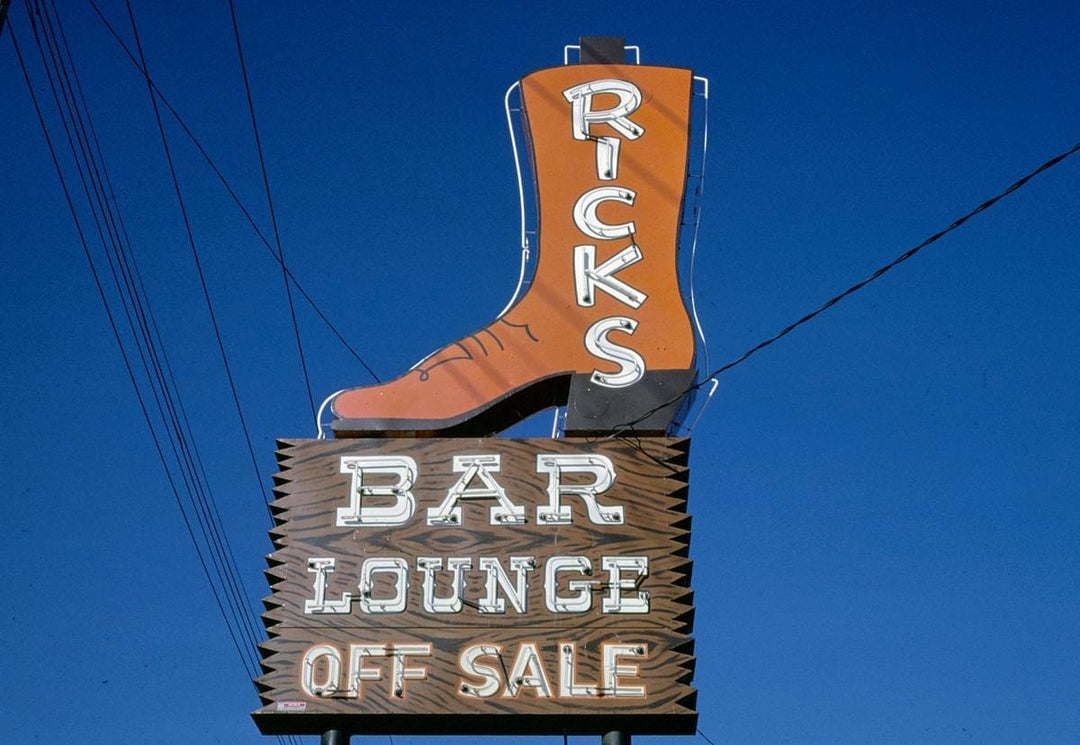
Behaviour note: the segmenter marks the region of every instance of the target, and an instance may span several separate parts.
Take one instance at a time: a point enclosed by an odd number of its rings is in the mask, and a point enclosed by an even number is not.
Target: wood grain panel
[[[264,617],[270,640],[263,645],[265,675],[257,680],[265,706],[253,715],[263,733],[309,733],[332,727],[356,733],[424,733],[601,732],[617,723],[636,732],[693,732],[694,706],[692,641],[693,597],[690,587],[687,438],[523,440],[457,439],[295,440],[278,442],[280,471],[275,477],[273,545],[266,573],[272,590]],[[577,680],[599,684],[603,644],[634,644],[648,650],[648,658],[621,663],[638,665],[646,697],[605,696],[602,684],[596,697],[538,696],[529,688],[514,696],[477,697],[463,694],[459,655],[468,646],[481,643],[500,647],[500,676],[504,685],[522,644],[535,643],[557,695],[562,644],[575,644]],[[335,512],[349,503],[351,476],[340,472],[342,456],[408,456],[417,462],[416,513],[404,524],[392,527],[338,527]],[[314,695],[301,689],[304,654],[318,643],[331,646],[342,656],[341,686],[347,687],[350,644],[432,644],[432,656],[409,661],[427,668],[427,680],[406,682],[407,695],[396,697],[389,691],[391,658],[370,663],[383,670],[381,681],[367,681],[362,696]],[[538,519],[537,506],[548,504],[548,474],[537,472],[537,454],[604,455],[615,465],[615,482],[597,498],[602,506],[623,506],[623,524],[592,524],[580,497],[563,496],[574,517],[571,524],[549,525]],[[514,504],[525,506],[524,525],[489,525],[488,512],[495,499],[463,502],[462,525],[427,525],[427,509],[439,506],[462,474],[453,472],[454,455],[498,454],[501,468],[491,474]],[[362,563],[373,556],[404,559],[409,576],[405,610],[397,613],[363,613],[357,598]],[[537,568],[529,573],[526,612],[481,613],[486,574],[478,568],[480,557],[496,557],[509,573],[511,556],[534,556]],[[473,568],[465,572],[464,605],[458,613],[436,614],[425,611],[418,557],[469,557]],[[591,609],[576,613],[554,613],[545,606],[545,566],[550,556],[585,556],[592,562],[592,574],[560,574],[559,589],[569,597],[568,579],[591,582]],[[622,596],[649,593],[648,613],[604,613],[601,600],[612,592],[602,557],[647,557],[650,571]],[[304,601],[314,598],[316,574],[308,569],[309,558],[334,558],[334,571],[326,575],[326,597],[333,600],[351,592],[354,601],[346,614],[304,614]],[[395,584],[385,575],[378,575],[369,595],[375,598],[394,596]],[[450,593],[450,572],[437,574],[436,596]],[[589,474],[567,474],[562,483],[591,484]],[[325,658],[320,658],[320,675],[328,675]]]

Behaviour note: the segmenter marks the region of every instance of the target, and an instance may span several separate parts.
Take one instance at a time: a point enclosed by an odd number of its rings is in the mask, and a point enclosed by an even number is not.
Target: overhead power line
[[[715,745],[712,739],[707,736],[699,727],[696,731],[696,734],[705,739],[708,745]]]
[[[125,0],[142,69],[146,72],[147,88],[167,165],[169,170],[180,213],[202,292],[217,344],[227,380],[255,474],[260,483],[260,490],[266,503],[271,502],[263,486],[250,434],[239,398],[238,392],[211,297],[180,184],[158,105],[156,94],[150,80],[145,57],[130,1]]]
[[[0,0],[0,37],[2,35],[11,0]]]
[[[176,108],[172,104],[140,63],[138,59],[105,16],[94,0],[88,0],[91,7],[134,66],[150,83],[161,102],[177,122],[187,137],[196,148],[267,250],[280,264],[294,287],[338,340],[376,382],[381,382],[378,376],[319,306],[288,267],[277,254],[269,240],[261,230],[233,187],[211,157],[209,153]]]
[[[711,380],[742,363],[761,350],[773,344],[815,318],[847,297],[857,292],[946,235],[1024,186],[1035,177],[1055,166],[1080,150],[1080,142],[1069,149],[1055,156],[1019,179],[1003,191],[982,203],[943,229],[935,233],[874,272],[863,280],[858,282],[826,301],[818,307],[787,326],[772,336],[756,344],[738,357],[708,373],[701,381],[689,387],[675,396],[638,417],[615,428],[615,436],[625,433],[632,433],[635,425],[643,421],[656,412],[679,401],[688,394],[701,388]]]
[[[119,208],[97,134],[61,20],[55,6],[39,0],[25,2],[41,61],[97,236],[119,300],[115,307],[87,238],[20,48],[12,34],[19,62],[81,244],[141,410],[181,516],[230,637],[250,678],[257,677],[261,665],[257,648],[262,633],[225,532],[187,416]],[[132,341],[125,341],[118,319],[125,318]],[[147,382],[140,384],[136,371],[136,357]]]
[[[239,33],[238,23],[233,0],[229,0],[229,7],[242,77],[268,206],[277,251],[276,256],[281,266],[283,280],[309,404],[312,418],[317,429],[319,426],[309,374],[295,309],[289,277],[286,267],[285,256],[273,201],[267,169],[254,107],[251,89]]]
[[[199,478],[201,467],[188,430],[177,390],[170,390],[164,357],[153,316],[141,293],[141,280],[129,246],[125,246],[118,227],[119,217],[107,198],[108,173],[93,151],[100,150],[62,26],[45,4],[25,4],[48,82],[111,274],[122,300],[120,306],[133,338],[136,352],[145,372],[154,405],[165,426],[163,430],[154,423],[149,400],[137,378],[133,361],[86,235],[16,37],[12,31],[16,53],[43,134],[93,278],[154,445],[189,536],[233,642],[249,674],[258,672],[257,635],[244,588],[219,525],[220,519],[211,493]],[[166,442],[172,452],[175,469],[166,454]],[[180,494],[186,493],[190,509]]]

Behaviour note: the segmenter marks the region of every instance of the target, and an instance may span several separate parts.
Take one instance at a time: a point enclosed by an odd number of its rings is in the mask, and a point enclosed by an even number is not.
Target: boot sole
[[[685,398],[695,374],[695,370],[658,370],[646,372],[642,380],[629,387],[614,389],[594,384],[589,373],[562,373],[535,381],[471,411],[448,419],[383,419],[349,418],[337,419],[331,425],[335,438],[371,438],[482,437],[491,436],[546,408],[566,404],[565,435],[569,437],[598,436],[623,433],[650,436],[665,436]]]

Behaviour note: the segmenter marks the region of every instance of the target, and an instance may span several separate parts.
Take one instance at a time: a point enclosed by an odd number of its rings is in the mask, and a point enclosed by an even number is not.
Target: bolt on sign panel
[[[253,716],[264,734],[308,734],[337,729],[352,733],[591,734],[619,729],[639,733],[693,734],[696,726],[692,621],[687,503],[689,438],[632,439],[366,439],[281,441],[273,511],[276,523],[267,573],[272,588],[264,617],[270,639],[262,645],[264,675],[257,680],[263,705]]]

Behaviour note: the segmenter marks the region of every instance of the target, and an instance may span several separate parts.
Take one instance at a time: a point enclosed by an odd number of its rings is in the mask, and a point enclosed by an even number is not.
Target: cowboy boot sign
[[[534,72],[520,82],[539,207],[539,259],[528,292],[490,324],[434,352],[394,381],[344,391],[332,401],[335,437],[438,436],[482,436],[495,433],[546,407],[567,405],[566,436],[605,434],[632,422],[636,434],[666,434],[694,375],[694,333],[678,280],[677,243],[687,171],[692,72],[686,69],[632,65],[568,65]]]
[[[267,575],[271,588],[263,617],[270,639],[261,645],[263,674],[255,681],[263,705],[252,715],[263,734],[324,734],[324,740],[356,734],[694,734],[696,727],[689,547],[689,438],[669,435],[695,375],[695,333],[679,282],[677,250],[688,165],[693,73],[679,68],[586,63],[539,70],[519,82],[537,198],[539,254],[529,288],[490,324],[438,350],[393,381],[344,391],[332,398],[334,439],[280,440]],[[566,406],[565,438],[513,439],[493,436],[539,410]]]

